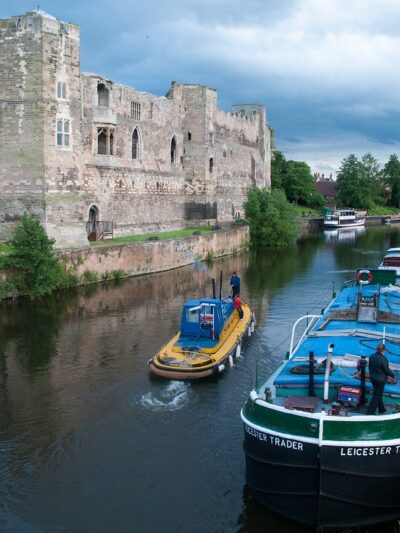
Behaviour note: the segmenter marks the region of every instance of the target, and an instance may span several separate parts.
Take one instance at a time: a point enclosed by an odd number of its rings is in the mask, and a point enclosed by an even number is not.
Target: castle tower
[[[50,237],[56,238],[57,245],[64,248],[88,245],[84,224],[85,214],[78,192],[80,187],[79,151],[81,146],[80,89],[80,38],[78,26],[62,22],[40,10],[0,21],[0,70],[2,77],[0,90],[0,239],[6,240],[23,213],[27,212],[39,219]]]

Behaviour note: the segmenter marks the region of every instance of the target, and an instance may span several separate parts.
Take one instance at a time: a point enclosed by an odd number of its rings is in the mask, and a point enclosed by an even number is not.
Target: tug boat
[[[254,332],[255,324],[255,318],[249,306],[242,301],[242,319],[231,297],[218,298],[214,297],[191,300],[184,303],[181,316],[180,331],[148,362],[151,373],[164,378],[179,380],[194,380],[220,374],[224,371],[228,363],[232,365],[236,359],[240,356],[243,339],[250,336]]]
[[[400,248],[390,248],[385,252],[384,257],[378,268],[382,270],[394,270],[397,277],[400,277]]]
[[[343,209],[334,211],[333,214],[327,214],[324,218],[324,229],[334,229],[356,227],[360,226],[364,226],[365,222],[365,217],[359,217],[356,211],[352,208]]]
[[[384,392],[385,414],[366,416],[366,407],[373,391],[367,369],[368,357],[374,353],[378,343],[384,343],[390,367],[396,376],[400,366],[400,288],[395,285],[394,271],[359,270],[354,281],[348,282],[320,315],[300,317],[293,326],[290,348],[286,358],[266,381],[252,390],[241,414],[244,425],[244,444],[247,484],[252,498],[270,509],[298,522],[318,527],[343,528],[367,525],[398,519],[400,515],[400,386],[396,378],[386,383]]]

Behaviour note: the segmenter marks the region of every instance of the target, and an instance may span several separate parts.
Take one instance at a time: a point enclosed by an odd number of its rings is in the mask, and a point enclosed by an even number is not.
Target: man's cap
[[[385,345],[381,343],[382,344],[378,344],[377,347],[377,351],[385,351],[386,349]]]

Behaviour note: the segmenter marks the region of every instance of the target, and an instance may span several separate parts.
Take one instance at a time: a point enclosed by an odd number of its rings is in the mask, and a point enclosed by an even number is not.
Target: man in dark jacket
[[[240,294],[240,277],[238,276],[236,271],[234,271],[231,278],[230,283],[231,288],[232,292],[232,298],[234,299],[236,295]]]
[[[388,361],[384,354],[386,348],[384,344],[378,344],[376,353],[370,356],[369,361],[369,371],[370,377],[373,387],[373,395],[367,410],[367,415],[374,415],[378,407],[379,414],[383,414],[386,410],[382,398],[386,381],[388,376],[395,378],[395,374],[390,370]]]

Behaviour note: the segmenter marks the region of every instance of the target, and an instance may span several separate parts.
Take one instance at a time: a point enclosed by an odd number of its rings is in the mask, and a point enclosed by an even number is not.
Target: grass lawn
[[[9,245],[5,244],[0,244],[0,253],[4,253],[6,254],[11,252],[11,247]]]
[[[189,236],[193,235],[193,231],[200,232],[202,234],[214,231],[211,226],[203,226],[205,227],[191,228],[186,228],[181,230],[153,233],[141,235],[118,237],[102,241],[90,242],[91,247],[97,247],[124,244],[128,244],[147,241],[148,240],[165,240]]]
[[[302,217],[312,216],[313,217],[320,217],[322,216],[321,211],[320,209],[315,209],[295,204],[292,204],[295,209],[297,216]]]
[[[368,215],[372,216],[376,216],[383,215],[381,216],[390,215],[396,215],[400,214],[400,209],[398,208],[389,207],[383,206],[376,206],[368,210]]]

